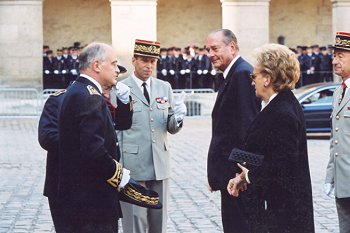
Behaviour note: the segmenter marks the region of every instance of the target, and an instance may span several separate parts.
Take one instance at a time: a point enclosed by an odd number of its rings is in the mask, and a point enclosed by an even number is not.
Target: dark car
[[[331,120],[330,118],[332,110],[332,104],[333,94],[336,89],[340,84],[334,83],[316,83],[299,88],[293,91],[295,95],[299,101],[303,109],[305,117],[306,125],[306,130],[309,136],[310,135],[321,133],[331,133]]]

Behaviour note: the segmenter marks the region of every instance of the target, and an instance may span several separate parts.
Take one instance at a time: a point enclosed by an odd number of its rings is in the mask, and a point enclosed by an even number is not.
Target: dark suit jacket
[[[96,86],[86,78],[79,77],[67,90],[59,115],[59,131],[60,151],[59,156],[60,160],[59,177],[58,202],[64,215],[70,218],[75,218],[101,220],[118,220],[121,214],[118,191],[106,182],[112,177],[116,170],[116,166],[113,159],[119,161],[120,155],[119,149],[117,145],[117,139],[111,116],[104,98],[101,94]]]
[[[66,90],[62,90],[51,95],[47,100],[45,104],[39,121],[38,130],[38,139],[41,147],[47,151],[46,171],[46,175],[44,189],[44,195],[50,198],[55,198],[57,194],[58,174],[59,161],[58,156],[59,141],[58,130],[58,116],[59,108],[62,102],[65,95],[64,94]]]
[[[242,199],[245,207],[248,221],[248,225],[252,227],[252,232],[262,232],[282,233],[286,232],[305,233],[309,233],[314,232],[313,209],[311,183],[308,162],[307,145],[304,116],[300,105],[298,101],[290,90],[286,90],[280,92],[257,117],[251,125],[249,129],[243,145],[243,149],[249,152],[264,155],[263,165],[256,168],[250,167],[249,176],[251,183],[248,187],[248,190],[239,194]],[[265,211],[265,200],[267,207],[267,211]]]
[[[234,168],[228,160],[229,154],[234,147],[240,146],[250,124],[258,113],[260,109],[260,104],[255,94],[255,90],[251,83],[250,74],[252,71],[252,66],[240,57],[232,66],[225,80],[221,85],[212,114],[212,137],[208,154],[207,169],[209,185],[214,190],[226,189],[228,182],[239,168]]]
[[[47,151],[46,176],[44,188],[44,195],[50,198],[56,198],[58,185],[59,153],[58,115],[60,107],[63,101],[65,90],[61,90],[51,95],[47,100],[44,106],[42,113],[40,117],[38,128],[38,140],[42,148]],[[129,104],[123,104],[118,98],[117,101],[118,104],[117,108],[112,107],[116,116],[114,120],[115,130],[125,130],[131,127],[133,111]]]

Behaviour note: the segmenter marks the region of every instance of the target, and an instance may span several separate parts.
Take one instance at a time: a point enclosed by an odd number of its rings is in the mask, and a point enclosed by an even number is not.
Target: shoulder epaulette
[[[62,89],[62,90],[57,91],[50,95],[51,96],[58,96],[66,92],[66,89]]]
[[[101,95],[93,86],[89,85],[88,84],[87,88],[91,96],[92,95]]]

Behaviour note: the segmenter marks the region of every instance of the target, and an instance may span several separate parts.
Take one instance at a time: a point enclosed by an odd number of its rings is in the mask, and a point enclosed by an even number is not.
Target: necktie
[[[219,88],[218,92],[220,92],[220,94],[223,90],[226,84],[226,81],[223,75],[223,73],[220,73],[219,75],[218,73],[217,80]]]
[[[345,93],[347,87],[344,81],[342,83],[342,92],[339,102],[339,105],[344,97]]]
[[[148,102],[149,103],[150,103],[150,99],[149,94],[147,90],[146,85],[147,85],[145,81],[142,85],[143,87],[143,93],[145,97]]]
[[[111,114],[113,122],[114,120],[115,122],[116,110],[116,109],[111,102],[108,97],[104,95],[104,98]]]

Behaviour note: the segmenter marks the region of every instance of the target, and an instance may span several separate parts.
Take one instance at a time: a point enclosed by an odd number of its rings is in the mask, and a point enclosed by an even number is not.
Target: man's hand
[[[174,114],[177,121],[180,122],[183,120],[187,112],[187,108],[184,102],[185,100],[186,95],[184,91],[183,91],[180,96],[176,99],[174,110]]]
[[[118,81],[114,88],[116,93],[116,97],[122,102],[125,104],[129,103],[130,88],[126,85]]]
[[[327,196],[331,198],[335,198],[334,191],[334,184],[329,183],[325,183],[324,186],[324,192]]]
[[[213,192],[213,191],[210,185],[208,183],[208,188],[209,192]]]
[[[161,72],[163,76],[166,76],[167,74],[167,70],[166,69],[162,69]]]
[[[121,180],[118,186],[118,190],[119,189],[125,188],[123,187],[129,182],[130,178],[130,170],[123,168],[123,175]]]

